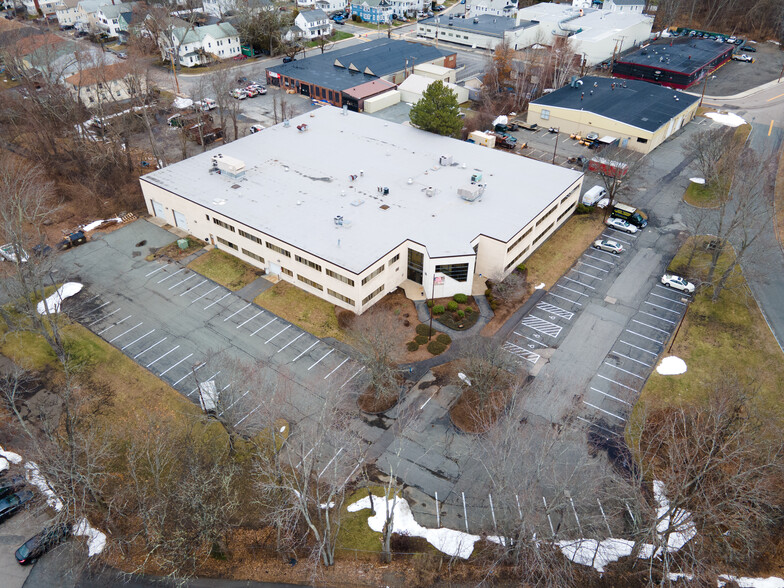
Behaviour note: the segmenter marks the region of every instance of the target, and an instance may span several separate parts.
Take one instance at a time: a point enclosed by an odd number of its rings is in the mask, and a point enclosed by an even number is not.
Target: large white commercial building
[[[236,256],[341,307],[361,313],[408,279],[420,285],[428,296],[442,297],[471,292],[474,279],[481,275],[498,279],[507,275],[567,220],[577,205],[583,178],[582,173],[354,113],[328,106],[141,177],[141,185],[149,212]]]

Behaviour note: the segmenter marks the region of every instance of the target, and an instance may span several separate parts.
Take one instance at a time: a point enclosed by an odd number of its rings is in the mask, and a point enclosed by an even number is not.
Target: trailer
[[[614,161],[599,157],[593,157],[588,164],[588,170],[603,175],[618,178],[623,178],[628,172],[628,164],[621,162]]]

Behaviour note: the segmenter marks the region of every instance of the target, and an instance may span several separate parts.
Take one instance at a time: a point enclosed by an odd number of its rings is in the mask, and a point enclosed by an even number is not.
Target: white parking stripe
[[[113,315],[121,310],[121,308],[119,308],[103,317],[101,317],[90,323],[89,324],[88,326],[91,326],[100,321]]]
[[[160,284],[165,281],[185,270],[185,268],[181,268],[175,272],[165,277],[156,283]]]
[[[637,378],[641,380],[645,380],[645,378],[634,373],[614,365],[606,361],[602,362],[608,366],[620,371]]]
[[[588,297],[588,295],[586,294],[573,289],[556,283],[555,286],[562,288],[582,296]]]
[[[642,361],[620,353],[616,351],[611,352],[616,355],[635,362],[650,368],[650,367],[654,367],[652,365]]]
[[[91,310],[83,316],[85,318],[91,314],[102,308],[107,305],[111,303],[110,302],[106,302]]]
[[[672,313],[680,315],[680,311],[666,308],[666,307],[652,303],[648,301],[644,301],[644,303],[655,307]]]
[[[172,386],[176,386],[178,384],[187,377],[200,369],[206,365],[206,362],[202,362],[202,363],[192,369],[192,371],[187,373],[179,379],[172,384]]]
[[[196,277],[199,275],[194,273],[190,276],[176,283],[172,286],[169,287],[168,290],[171,290],[179,286]]]
[[[296,337],[292,340],[290,341],[280,349],[276,352],[278,353],[282,352],[285,349],[305,334],[306,333],[302,332]]]
[[[662,344],[662,342],[656,339],[649,337],[628,329],[626,329],[626,331],[632,334],[636,335],[640,337],[656,343],[658,344]]]
[[[189,358],[194,354],[192,353],[187,356],[171,366],[164,371],[159,374],[159,377],[161,377],[169,371],[177,366]]]
[[[579,306],[582,306],[582,304],[578,302],[556,294],[552,292],[548,292],[548,294],[552,296]]]
[[[192,304],[203,298],[212,292],[220,288],[222,286],[215,286],[210,290],[193,300],[191,303]]]
[[[339,389],[341,389],[345,386],[352,380],[360,373],[366,368],[364,366],[361,368],[356,372],[345,382],[343,383]]]
[[[588,253],[583,253],[584,256],[594,260],[614,266],[616,265],[614,262],[589,255]]]
[[[205,310],[209,309],[211,307],[221,301],[232,294],[229,292],[217,300],[211,303],[203,309]]]
[[[637,393],[637,390],[634,388],[616,381],[608,377],[604,376],[600,374],[597,374],[597,376],[603,379],[622,387],[627,389],[633,392]]]
[[[235,425],[235,427],[237,426],[259,409],[264,404],[262,403],[257,407],[250,412],[244,417],[238,421]]]
[[[348,356],[347,358],[342,361],[344,362],[342,362],[328,374],[323,378],[325,380],[338,370],[341,367],[349,360]]]
[[[218,416],[222,416],[223,415],[225,411],[229,410],[238,402],[247,395],[250,391],[251,390],[247,390],[243,395],[238,398],[222,411],[220,412]]]
[[[590,387],[590,389],[607,397],[622,403],[632,406],[632,404],[620,398],[614,396],[608,393],[602,391],[593,387]]]
[[[596,276],[586,272],[582,272],[573,268],[569,271],[573,271],[581,275],[584,275],[589,277],[593,279],[603,280],[603,278]]]
[[[292,363],[296,361],[304,355],[311,349],[317,345],[320,341],[321,340],[316,340],[314,343],[305,350],[295,357],[292,361]]]
[[[204,382],[208,382],[212,380],[218,375],[221,373],[220,370],[205,380],[204,381]],[[190,397],[192,394],[198,390],[198,386],[192,390],[186,396]]]
[[[261,327],[256,330],[257,331],[252,332],[250,336],[253,336],[264,328],[277,320],[277,317],[275,317],[269,321]]]
[[[112,328],[121,324],[125,321],[132,317],[134,315],[128,315],[128,316],[113,324],[108,327],[97,333],[96,334],[100,336],[101,335]]]
[[[186,289],[186,290],[179,295],[177,296],[181,297],[188,293],[193,292],[191,291],[195,290],[208,281],[206,278],[199,283],[191,288]]]
[[[267,344],[277,337],[279,335],[284,332],[292,326],[293,325],[289,324],[280,331],[274,335],[264,343]]]
[[[639,324],[655,330],[659,331],[668,335],[670,334],[670,332],[666,330],[658,328],[643,322],[639,321],[635,319],[632,319],[632,322],[635,322]]]
[[[625,418],[605,410],[584,400],[583,402],[587,405],[608,415],[618,419],[624,422],[626,422]]]
[[[502,348],[509,353],[521,359],[523,359],[533,364],[537,363],[541,356],[522,347],[516,345],[508,341],[503,344]]]
[[[620,231],[609,226],[607,230],[613,231],[608,235],[602,233],[602,236],[617,241],[628,244],[632,242],[624,241],[617,236],[618,234],[626,236],[628,238],[635,239],[637,238],[628,233],[624,231]]]
[[[607,273],[609,273],[610,270],[593,265],[588,263],[581,260],[578,260],[581,265],[584,265],[593,269]]]
[[[333,352],[336,350],[332,347],[328,352],[313,364],[308,368],[307,367],[307,371],[309,371],[314,367],[317,365],[324,359]]]
[[[144,367],[148,368],[168,355],[180,347],[180,345],[176,345],[176,346],[167,352],[151,362]]]
[[[264,311],[262,310],[250,318],[245,320],[236,327],[238,329],[254,319],[264,313]]]
[[[132,327],[121,334],[116,336],[112,339],[107,342],[111,343],[113,342],[117,339],[125,335],[139,326],[140,326],[144,323],[142,322],[139,323],[133,327]]]
[[[638,311],[642,314],[653,317],[659,320],[661,320],[670,324],[676,325],[678,321],[673,321],[654,314],[643,311]]]
[[[685,303],[680,300],[661,295],[655,294],[652,292],[651,294],[658,297],[663,298],[680,305],[687,306],[687,303]],[[657,287],[665,291],[671,293],[675,293],[672,289],[659,285],[661,284],[656,284],[656,288]],[[685,294],[681,294],[681,297],[688,296]]]
[[[143,351],[134,356],[133,359],[136,359],[148,351],[149,351],[167,339],[167,337],[164,337],[164,338],[147,348]]]
[[[575,313],[562,308],[543,301],[540,301],[536,306],[536,308],[563,318],[567,320],[571,320]]]
[[[620,342],[636,349],[642,351],[651,355],[657,358],[659,354],[650,351],[630,343],[623,340],[620,340]]]
[[[157,329],[152,329],[144,335],[127,344],[121,348],[121,351],[123,351],[128,347],[134,344],[147,336],[155,331]]]
[[[521,324],[534,330],[555,338],[559,336],[560,332],[562,331],[562,327],[556,324],[532,315],[528,315],[521,320]]]
[[[592,286],[588,285],[577,280],[572,279],[566,276],[562,276],[565,280],[573,282],[583,286],[592,290],[595,290],[596,288]]]
[[[250,306],[251,306],[251,302],[245,305],[245,306],[238,310],[233,313],[226,318],[225,318],[223,322],[227,321],[244,310]]]
[[[618,436],[622,436],[619,432],[613,431],[582,417],[575,415],[576,419],[577,419],[591,426],[602,430],[610,434]]]
[[[160,266],[160,267],[145,275],[145,277],[149,277],[158,272],[164,269],[167,266]]]

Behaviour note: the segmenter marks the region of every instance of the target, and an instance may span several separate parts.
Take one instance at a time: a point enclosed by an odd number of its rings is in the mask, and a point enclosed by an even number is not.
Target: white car
[[[691,294],[695,291],[695,285],[681,277],[673,274],[664,274],[661,279],[662,284],[667,287]]]
[[[250,133],[253,134],[265,129],[266,128],[262,125],[258,124],[255,124],[250,127]]]
[[[617,230],[632,234],[633,234],[639,231],[639,228],[622,219],[617,218],[613,217],[609,217],[606,221],[606,225]]]
[[[605,239],[597,239],[592,245],[592,247],[606,252],[612,253],[617,255],[624,251],[623,246],[619,243],[613,240]]]
[[[753,62],[753,58],[750,56],[746,54],[734,54],[732,57],[733,60],[741,61],[746,62]]]
[[[248,96],[247,92],[243,89],[238,88],[231,91],[230,95],[234,98],[239,100],[243,100],[247,98]]]
[[[207,111],[217,108],[217,104],[214,100],[207,98],[203,100],[194,102],[194,108],[198,110]]]

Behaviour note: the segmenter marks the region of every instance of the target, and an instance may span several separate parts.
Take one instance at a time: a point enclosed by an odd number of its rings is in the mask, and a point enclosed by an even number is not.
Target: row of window
[[[516,265],[518,261],[522,258],[525,253],[529,251],[530,247],[531,246],[527,246],[505,267],[505,271],[510,269],[512,266]]]
[[[297,276],[298,280],[309,285],[314,288],[318,289],[319,291],[323,291],[323,286],[320,284],[303,276],[299,274],[297,274]]]
[[[543,223],[553,212],[555,212],[556,208],[554,205],[550,210],[545,213],[540,219],[536,221],[535,226],[537,227]]]
[[[436,265],[435,272],[444,274],[459,282],[466,282],[467,280],[469,263],[459,264]]]
[[[519,245],[531,232],[532,232],[533,228],[533,226],[526,231],[507,248],[507,253],[508,253],[513,249]]]
[[[398,261],[399,261],[400,257],[400,254],[396,254],[393,258],[390,259],[388,263],[388,267],[392,267],[392,265]]]
[[[343,282],[353,287],[355,283],[353,279],[346,277],[328,268],[324,272],[329,276]]]
[[[262,239],[246,232],[241,229],[238,230],[239,234],[244,237],[257,243],[262,246],[264,243]]]
[[[243,248],[242,249],[242,253],[263,264],[265,262],[264,258],[250,251]]]
[[[266,247],[289,258],[291,257],[291,253],[287,250],[280,247],[272,243],[268,242],[266,242]]]
[[[217,238],[218,242],[231,248],[235,250],[239,250],[237,245],[218,236]]]
[[[577,202],[575,202],[575,203],[560,215],[558,217],[556,222],[560,222],[563,218],[570,214],[576,207],[577,206]]]
[[[377,276],[382,273],[384,269],[384,265],[383,264],[380,266],[370,274],[364,278],[362,280],[362,285],[364,285]]]
[[[354,300],[330,289],[327,289],[327,293],[332,296],[352,306],[355,304]]]
[[[532,245],[537,243],[540,240],[552,229],[555,224],[555,221],[554,221],[545,229],[533,240]]]
[[[322,269],[320,265],[305,258],[299,255],[295,255],[296,261],[309,266],[317,271],[321,272]]]
[[[215,224],[233,232],[235,232],[235,227],[227,223],[216,218],[213,218],[214,225]]]
[[[568,194],[561,199],[560,204],[562,204],[565,202],[575,194],[576,191],[577,193],[580,189],[578,185],[577,187],[573,188]]]
[[[384,285],[381,285],[381,286],[372,292],[362,300],[362,305],[368,304],[367,303],[379,294],[383,292],[384,288]]]

